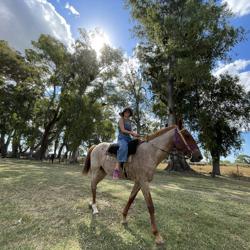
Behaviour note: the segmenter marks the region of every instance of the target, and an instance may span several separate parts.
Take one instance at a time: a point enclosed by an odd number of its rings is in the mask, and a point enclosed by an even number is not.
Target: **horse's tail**
[[[91,153],[95,147],[97,145],[92,145],[89,149],[86,157],[84,167],[83,166],[82,173],[83,175],[87,175],[87,174],[89,171],[91,164]]]

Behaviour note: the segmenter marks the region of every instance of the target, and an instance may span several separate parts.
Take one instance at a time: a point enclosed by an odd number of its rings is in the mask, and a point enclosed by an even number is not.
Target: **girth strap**
[[[120,162],[121,168],[122,170],[126,179],[128,178],[127,174],[126,169],[124,166],[124,165],[123,161],[121,164]]]

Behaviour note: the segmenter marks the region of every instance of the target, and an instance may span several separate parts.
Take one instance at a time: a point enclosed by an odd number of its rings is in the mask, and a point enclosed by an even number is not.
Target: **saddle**
[[[145,141],[138,139],[134,139],[128,143],[128,158],[131,155],[135,154],[138,146],[139,145]],[[106,152],[106,154],[108,154],[115,157],[117,156],[117,152],[119,148],[119,144],[117,143],[111,143]],[[121,163],[121,168],[123,172],[126,179],[128,179],[128,175],[124,165],[125,164]]]
[[[128,156],[135,154],[137,149],[138,145],[140,145],[143,141],[139,139],[134,139],[128,143]],[[112,155],[117,156],[117,152],[119,148],[119,145],[117,143],[114,143],[110,144],[110,145],[107,150],[107,153]]]

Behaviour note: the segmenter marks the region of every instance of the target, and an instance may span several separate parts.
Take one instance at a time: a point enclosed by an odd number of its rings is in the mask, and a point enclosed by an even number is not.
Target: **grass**
[[[151,190],[155,205],[156,215],[159,229],[165,241],[162,247],[155,246],[154,239],[151,233],[147,209],[141,192],[129,212],[128,219],[129,223],[126,228],[121,225],[121,212],[128,198],[132,186],[131,182],[121,181],[115,182],[110,179],[106,179],[99,184],[97,200],[100,213],[93,217],[88,208],[88,203],[90,199],[89,177],[85,177],[80,174],[81,167],[17,160],[7,160],[0,160],[0,249],[107,249],[228,249],[250,249],[250,183],[244,180],[231,178],[224,176],[213,179],[205,175],[175,174],[168,174],[160,169],[156,172],[154,180],[151,185]]]

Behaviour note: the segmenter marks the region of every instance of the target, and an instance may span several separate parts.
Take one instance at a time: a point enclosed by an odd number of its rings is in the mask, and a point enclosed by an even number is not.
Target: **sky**
[[[60,40],[70,49],[71,45],[78,36],[78,28],[84,28],[87,30],[92,30],[97,27],[101,29],[106,35],[111,45],[122,49],[126,55],[131,56],[132,52],[138,41],[132,34],[131,30],[133,26],[133,22],[130,17],[129,11],[125,8],[123,0],[0,0],[0,39],[7,40],[11,46],[21,51],[30,46],[30,40],[37,40],[41,33],[49,34]],[[220,0],[227,4],[234,14],[234,17],[230,20],[231,24],[237,27],[242,26],[247,32],[246,39],[234,48],[230,53],[232,60],[229,62],[220,62],[214,72],[215,76],[220,73],[229,72],[230,74],[239,76],[240,83],[250,92],[250,0]],[[241,153],[250,154],[250,132],[245,132],[241,134],[245,141]],[[226,159],[232,160],[236,157],[232,154]]]

